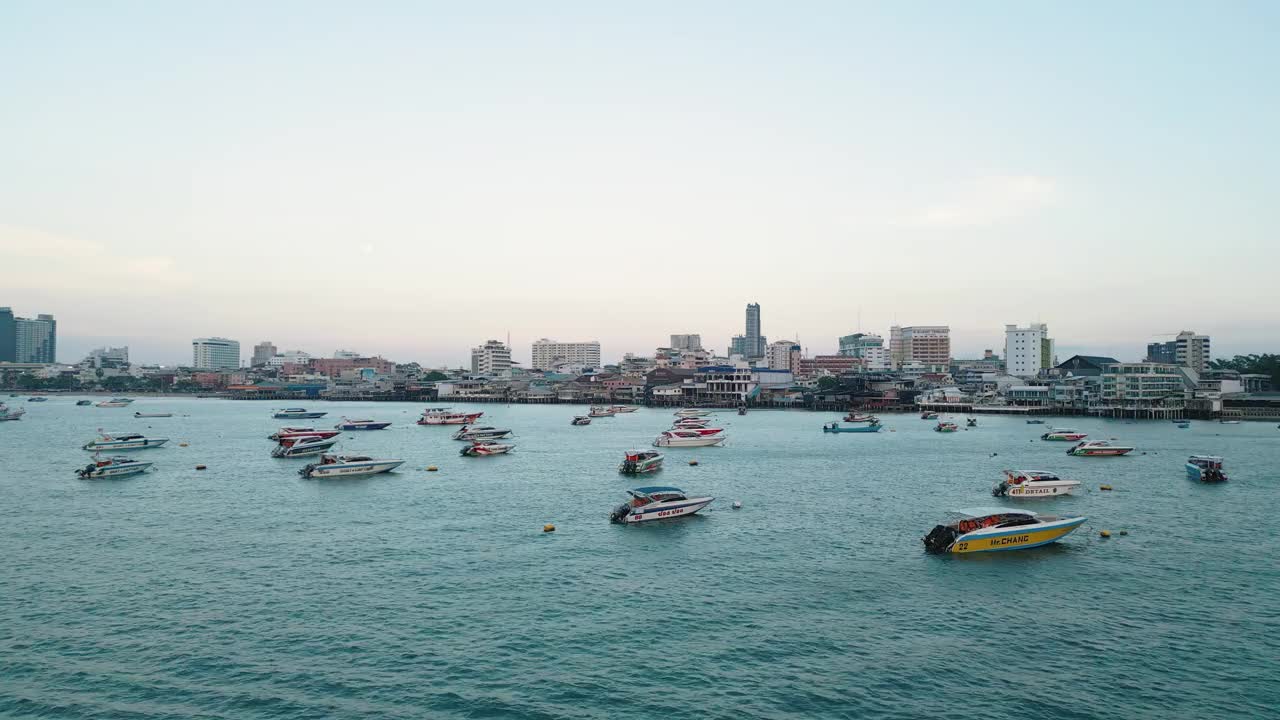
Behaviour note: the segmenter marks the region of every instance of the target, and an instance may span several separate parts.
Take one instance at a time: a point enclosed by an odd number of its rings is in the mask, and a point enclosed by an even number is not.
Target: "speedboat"
[[[711,503],[715,497],[687,497],[683,490],[672,487],[655,486],[638,488],[628,490],[629,500],[616,508],[610,515],[610,521],[618,523],[635,523],[680,517],[694,514]]]
[[[137,433],[127,433],[113,434],[101,433],[100,437],[85,444],[82,449],[89,451],[116,450],[130,450],[154,448],[159,447],[168,442],[168,438],[149,438]]]
[[[30,398],[29,397],[28,402],[47,402],[48,398],[43,396],[34,396]]]
[[[710,415],[711,411],[693,408],[686,408],[677,411],[673,414],[679,417],[689,418],[690,417],[704,417]]]
[[[101,401],[96,403],[96,407],[106,408],[123,407],[130,405],[133,401],[132,399],[124,398],[112,398],[114,399]]]
[[[939,421],[934,429],[937,432],[941,432],[946,433],[951,432],[955,432],[959,429],[956,423],[949,421]]]
[[[1181,429],[1187,429],[1191,427],[1190,421],[1184,421],[1178,421],[1176,424],[1177,427]]]
[[[336,438],[308,437],[281,440],[278,446],[272,450],[271,456],[275,458],[287,458],[302,457],[320,454],[326,451],[338,442]]]
[[[494,440],[503,438],[511,434],[513,430],[486,426],[479,426],[475,427],[467,426],[463,426],[458,431],[453,434],[452,438],[456,440],[472,441],[477,440]]]
[[[675,421],[672,425],[673,429],[700,429],[708,427],[710,423],[710,418],[682,418]]]
[[[576,426],[583,426],[591,424],[591,418],[588,416],[574,416],[571,422],[571,425]]]
[[[460,455],[473,457],[503,454],[511,452],[516,445],[477,440],[461,450]]]
[[[278,419],[314,419],[324,417],[328,412],[316,412],[308,411],[304,408],[285,408],[285,409],[274,411],[273,418]]]
[[[317,430],[311,427],[284,427],[274,433],[267,438],[274,441],[293,440],[306,437],[312,437],[329,438],[339,435],[341,431],[335,430]]]
[[[376,459],[365,456],[347,456],[324,454],[319,463],[311,463],[298,470],[301,476],[310,479],[319,479],[341,477],[360,477],[388,472],[402,465],[405,461],[396,459]]]
[[[453,412],[446,408],[429,408],[424,411],[417,424],[422,425],[469,425],[474,423],[484,412],[465,413]]]
[[[1072,494],[1075,489],[1081,486],[1081,481],[1064,480],[1052,473],[1041,471],[1025,471],[1005,470],[1005,478],[993,486],[992,495],[996,497],[1029,498],[1055,497]]]
[[[688,429],[675,429],[662,432],[652,443],[657,447],[701,447],[721,445],[728,437],[723,434],[723,430],[718,428],[713,429],[707,428],[692,428]]]
[[[376,430],[382,430],[389,426],[393,423],[389,422],[366,420],[351,420],[343,418],[342,422],[335,426],[336,429],[345,431]]]
[[[920,416],[922,420],[939,419],[939,413],[930,411],[924,411]]]
[[[878,424],[879,421],[877,416],[859,414],[855,412],[849,412],[843,419],[844,422],[853,423],[867,423]]]
[[[1054,428],[1041,435],[1041,440],[1052,441],[1069,441],[1076,442],[1084,439],[1088,435],[1071,429],[1059,428]]]
[[[1041,419],[1027,419],[1025,424],[1036,424],[1041,425],[1045,424],[1045,420]]]
[[[1241,421],[1237,420],[1220,419],[1218,423],[1223,424],[1236,425],[1241,424]]]
[[[613,405],[609,408],[616,413],[635,413],[638,409],[637,407],[624,405]]]
[[[883,427],[878,422],[874,422],[868,425],[841,426],[838,422],[830,422],[823,426],[823,433],[872,433],[880,431]]]
[[[1136,448],[1129,446],[1114,445],[1106,441],[1091,441],[1078,443],[1067,451],[1067,455],[1080,456],[1122,456],[1131,452]]]
[[[76,402],[76,406],[89,406],[93,404],[91,400],[80,400]]]
[[[173,413],[150,413],[134,412],[134,418],[165,418],[172,417]]]
[[[25,409],[21,408],[8,408],[4,403],[0,403],[0,421],[18,421],[25,413]]]
[[[966,419],[966,427],[977,427],[977,418],[971,417]]]
[[[656,451],[648,451],[632,450],[625,453],[623,462],[619,465],[619,472],[625,474],[643,474],[657,471],[662,468],[664,456]]]
[[[1189,478],[1202,482],[1223,482],[1229,479],[1223,470],[1223,458],[1218,456],[1198,455],[1191,455],[1186,464],[1186,470]]]
[[[588,416],[594,418],[607,417],[611,417],[615,415],[617,411],[611,408],[600,406],[592,406],[589,411]]]
[[[91,479],[117,477],[122,477],[142,473],[152,466],[152,462],[140,462],[124,456],[104,458],[96,457],[94,461],[83,468],[76,470],[76,476],[82,479]]]
[[[1055,542],[1075,531],[1086,521],[1087,517],[1068,515],[1044,515],[1020,509],[990,507],[960,510],[953,513],[957,519],[946,524],[937,525],[923,540],[927,551],[933,553],[968,553],[1022,549],[1035,547]]]

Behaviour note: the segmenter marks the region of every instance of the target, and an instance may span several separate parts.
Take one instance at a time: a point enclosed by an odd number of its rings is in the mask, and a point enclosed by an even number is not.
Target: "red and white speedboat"
[[[673,429],[696,429],[707,428],[711,422],[708,418],[682,418],[673,423]]]
[[[515,446],[511,444],[498,443],[489,441],[475,441],[469,446],[464,448],[460,451],[460,455],[474,457],[511,453]]]
[[[283,427],[275,433],[269,436],[268,439],[277,441],[292,440],[307,437],[330,438],[341,433],[337,430],[319,430],[309,427]]]
[[[453,412],[446,408],[427,408],[416,423],[420,425],[467,425],[472,424],[485,413],[482,412],[466,413]]]
[[[1082,440],[1087,437],[1087,433],[1082,433],[1072,429],[1060,428],[1055,428],[1041,435],[1041,440],[1052,441],[1066,441],[1077,442]]]
[[[662,432],[652,443],[657,447],[702,447],[722,444],[728,438],[723,433],[723,428],[688,428],[686,429],[674,429]]]

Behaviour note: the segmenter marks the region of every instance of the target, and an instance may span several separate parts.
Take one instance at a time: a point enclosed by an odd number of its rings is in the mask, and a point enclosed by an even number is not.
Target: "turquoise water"
[[[145,398],[122,410],[81,407],[60,398],[27,408],[23,421],[0,424],[0,588],[0,715],[7,717],[201,718],[648,717],[972,717],[999,718],[1272,717],[1280,703],[1280,568],[1276,567],[1280,432],[1273,424],[1172,426],[1169,422],[1057,421],[1138,446],[1141,456],[1075,459],[1019,418],[981,417],[979,428],[946,435],[914,416],[886,416],[889,433],[829,435],[819,430],[834,415],[772,411],[716,415],[731,437],[724,448],[669,449],[665,471],[636,481],[615,472],[623,450],[644,446],[671,421],[670,411],[645,410],[572,428],[568,419],[582,408],[482,405],[486,422],[516,429],[514,455],[460,459],[451,428],[414,426],[420,405],[328,403],[323,421],[273,421],[267,403]],[[996,504],[988,489],[1006,467],[1052,470],[1086,483],[1083,496],[1021,505],[1089,516],[1081,532],[1043,549],[963,557],[929,557],[918,540],[951,508]],[[294,471],[306,461],[271,459],[266,435],[282,424],[332,425],[342,416],[393,420],[388,431],[346,434],[341,450],[407,459],[397,473],[358,480],[304,481]],[[168,436],[170,446],[133,455],[156,462],[156,472],[130,479],[81,481],[72,476],[89,455],[78,449],[100,427]],[[703,516],[640,527],[611,526],[606,516],[628,486],[665,483],[719,498]],[[1192,452],[1226,455],[1231,482],[1215,486],[1188,482],[1182,464]],[[180,413],[172,419],[133,419],[132,411]]]

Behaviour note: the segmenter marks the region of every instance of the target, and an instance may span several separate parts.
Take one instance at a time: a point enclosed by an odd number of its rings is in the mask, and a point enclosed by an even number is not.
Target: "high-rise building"
[[[1007,374],[1019,377],[1035,377],[1041,370],[1053,367],[1053,340],[1047,336],[1047,325],[1043,323],[1032,323],[1023,329],[1012,324],[1006,325],[1005,364]]]
[[[702,347],[700,334],[671,334],[669,348],[682,351],[695,351],[702,350]]]
[[[1145,362],[1152,363],[1167,364],[1171,365],[1176,364],[1176,342],[1171,341],[1160,343],[1148,343]]]
[[[1211,358],[1211,344],[1210,337],[1206,335],[1198,335],[1191,331],[1184,330],[1177,334],[1173,341],[1148,344],[1146,362],[1173,364],[1189,368],[1203,374],[1208,368]]]
[[[129,351],[128,346],[122,347],[105,347],[92,350],[84,361],[96,368],[111,367],[120,368],[129,366]]]
[[[948,326],[913,326],[901,327],[896,325],[891,327],[890,340],[890,358],[893,368],[897,369],[905,365],[950,365],[950,343]]]
[[[16,362],[16,323],[11,307],[0,307],[0,362]]]
[[[56,363],[56,321],[52,315],[39,314],[36,319],[14,318],[14,335],[15,361],[22,363]]]
[[[884,338],[874,334],[854,333],[854,334],[839,337],[839,355],[851,357],[864,357],[867,348],[882,348],[884,344]]]
[[[476,374],[491,375],[509,375],[512,366],[510,349],[504,344],[497,340],[488,340],[481,346],[471,349],[471,371]]]
[[[764,357],[767,345],[767,340],[761,331],[761,309],[759,303],[750,303],[746,306],[745,321],[745,332],[744,355],[749,358],[760,358]]]
[[[192,341],[193,357],[193,368],[205,370],[237,369],[240,364],[240,345],[238,341],[217,337],[197,338]]]
[[[278,352],[278,348],[271,341],[262,341],[254,346],[254,350],[251,361],[251,367],[257,367],[266,366],[270,361]]]
[[[531,369],[548,370],[558,364],[565,363],[596,368],[600,367],[601,359],[600,343],[597,341],[564,343],[544,338],[534,342],[532,346]]]
[[[800,364],[801,346],[791,341],[784,340],[771,343],[767,348],[766,356],[768,369],[798,371]]]

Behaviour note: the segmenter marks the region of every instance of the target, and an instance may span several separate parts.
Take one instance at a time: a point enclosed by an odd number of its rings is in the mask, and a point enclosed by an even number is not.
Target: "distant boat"
[[[368,430],[380,430],[384,429],[393,423],[388,422],[369,420],[351,420],[344,418],[335,428],[339,430],[355,431]]]
[[[112,398],[114,399],[101,401],[96,403],[96,407],[107,408],[126,407],[132,403],[133,399],[123,398]]]
[[[1237,420],[1220,419],[1219,422],[1221,424],[1225,424],[1234,425],[1241,424],[1241,421]]]
[[[1189,479],[1205,482],[1223,482],[1228,479],[1223,470],[1223,458],[1218,456],[1191,455],[1185,466]]]
[[[644,474],[661,470],[664,456],[656,451],[646,451],[632,450],[625,453],[623,462],[619,465],[619,472],[625,474]]]
[[[328,412],[314,412],[308,411],[304,408],[287,408],[275,411],[273,415],[273,419],[312,419],[324,417]]]
[[[823,426],[823,433],[871,433],[878,432],[883,428],[877,421],[869,424],[860,424],[844,426],[837,422],[830,422]]]
[[[89,400],[80,400],[76,402],[76,406],[91,406],[93,403]]]
[[[1045,420],[1041,419],[1027,419],[1025,424],[1041,424],[1039,425],[1045,424]]]
[[[135,412],[134,415],[135,418],[165,418],[172,417],[172,413],[149,413]]]
[[[591,418],[588,416],[574,416],[570,425],[579,426],[591,425]]]
[[[35,396],[28,399],[28,402],[46,402],[48,398],[41,396]]]

